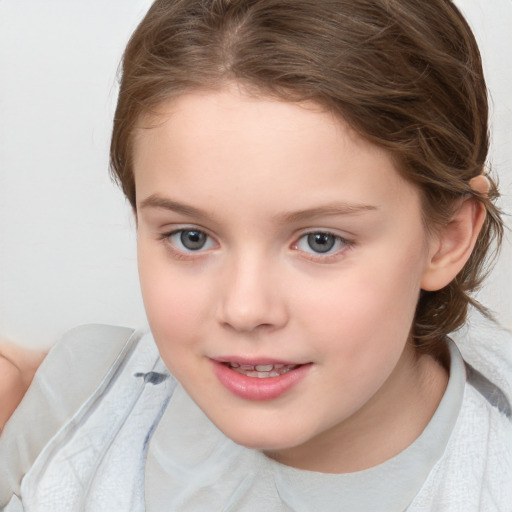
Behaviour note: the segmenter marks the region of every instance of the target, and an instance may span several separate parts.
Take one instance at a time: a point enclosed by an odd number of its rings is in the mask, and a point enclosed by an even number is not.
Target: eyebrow
[[[379,209],[376,206],[350,203],[333,203],[323,206],[310,208],[298,211],[281,213],[275,216],[275,220],[281,223],[294,223],[318,217],[331,216],[340,216],[355,215],[370,211],[375,211]]]
[[[370,211],[374,211],[378,210],[377,206],[342,202],[344,203],[333,203],[323,206],[310,208],[297,211],[280,213],[274,216],[275,221],[282,224],[295,223],[317,217],[328,216],[351,215],[355,215]],[[141,202],[139,207],[140,209],[153,208],[158,208],[168,210],[173,212],[200,219],[211,219],[212,217],[208,212],[189,205],[184,204],[174,200],[153,194]]]
[[[198,218],[210,218],[211,216],[203,210],[160,196],[157,194],[153,194],[141,202],[139,207],[140,209],[153,208],[158,208],[167,210],[187,216]]]

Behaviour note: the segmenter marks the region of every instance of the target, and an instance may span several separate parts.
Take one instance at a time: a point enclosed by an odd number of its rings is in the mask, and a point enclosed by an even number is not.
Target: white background
[[[149,0],[0,0],[0,335],[34,347],[49,346],[68,328],[84,323],[95,322],[139,326],[146,321],[138,287],[135,254],[135,234],[130,210],[120,192],[110,181],[107,170],[110,128],[116,94],[116,69],[128,37],[150,4]],[[512,0],[458,0],[458,4],[467,15],[480,43],[493,102],[491,164],[500,175],[503,209],[512,214],[512,4]],[[480,299],[493,309],[504,326],[512,328],[512,239],[508,236],[499,262]]]

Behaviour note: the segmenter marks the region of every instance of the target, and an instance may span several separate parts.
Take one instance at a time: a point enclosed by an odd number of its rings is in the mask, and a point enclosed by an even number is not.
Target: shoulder
[[[0,509],[19,487],[20,480],[30,467],[42,449],[63,425],[71,418],[94,391],[101,386],[131,352],[143,333],[130,328],[102,325],[87,325],[72,329],[52,348],[38,370],[23,400],[10,419],[0,437]]]
[[[479,475],[479,481],[483,503],[488,498],[494,503],[508,504],[512,503],[512,488],[510,484],[512,480],[512,421],[510,404],[505,394],[497,386],[481,387],[469,379],[466,389],[464,402],[460,417],[460,423],[457,433],[457,442],[454,442],[455,455],[465,456],[465,461],[472,469],[474,476]]]
[[[419,494],[414,501],[410,509],[415,512],[437,510],[445,510],[465,512],[476,512],[483,510],[499,512],[506,509],[512,501],[512,488],[509,484],[512,480],[512,424],[508,402],[503,392],[488,381],[483,382],[481,374],[476,375],[469,369],[467,382],[464,391],[464,396],[458,419],[447,446],[445,452],[433,469]]]

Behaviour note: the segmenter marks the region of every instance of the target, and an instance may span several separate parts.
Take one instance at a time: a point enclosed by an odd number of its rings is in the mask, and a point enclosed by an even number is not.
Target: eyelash
[[[320,230],[314,230],[302,234],[298,240],[292,245],[292,249],[300,251],[304,254],[307,255],[306,258],[316,262],[327,263],[337,260],[344,256],[345,252],[354,246],[354,241],[345,238],[328,231]],[[318,235],[326,237],[332,237],[333,241],[333,247],[337,247],[336,250],[332,251],[332,247],[324,252],[316,252],[313,250],[310,252],[300,247],[301,241],[305,240],[308,245],[312,241],[308,238]],[[311,246],[308,247],[312,250]]]
[[[352,241],[328,231],[318,230],[314,230],[302,234],[291,246],[292,250],[300,251],[308,259],[312,261],[327,263],[338,259],[344,255],[344,253],[354,245],[354,241]],[[211,247],[211,243],[216,244],[212,237],[203,230],[195,227],[185,227],[161,234],[158,239],[163,241],[168,249],[172,251],[174,258],[186,260],[199,257]],[[186,233],[195,233],[206,236],[204,244],[195,250],[183,246],[182,236]],[[311,247],[311,237],[319,235],[332,238],[333,245],[324,252],[316,252]],[[311,252],[304,248],[300,247],[303,240],[309,245]],[[181,244],[182,248],[177,248],[177,243]],[[180,240],[173,240],[173,237],[179,237]],[[205,250],[204,245],[209,245]],[[332,251],[333,246],[336,250]]]
[[[177,240],[173,241],[173,237],[177,237],[182,238],[184,233],[197,233],[206,237],[205,244],[206,245],[213,242],[213,238],[201,229],[193,227],[183,227],[183,228],[174,230],[170,232],[164,233],[158,238],[164,242],[167,248],[172,251],[174,256],[179,259],[190,259],[198,256],[205,251],[204,247],[202,246],[195,250],[183,246],[183,242],[180,241],[182,248],[177,248]],[[208,249],[212,247],[207,247]]]

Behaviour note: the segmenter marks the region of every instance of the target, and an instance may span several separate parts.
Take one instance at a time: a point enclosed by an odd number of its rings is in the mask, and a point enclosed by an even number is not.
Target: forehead
[[[355,203],[372,201],[375,205],[402,200],[404,190],[411,194],[412,186],[404,182],[396,170],[393,159],[385,150],[372,144],[360,136],[341,119],[313,102],[295,103],[246,94],[238,89],[232,88],[219,91],[200,91],[183,95],[160,106],[157,113],[142,120],[135,136],[133,159],[138,202],[157,191],[183,195],[194,195],[197,200],[211,199],[216,193],[232,198],[259,195],[260,206],[264,199],[291,203],[306,196],[313,202],[343,200]]]

